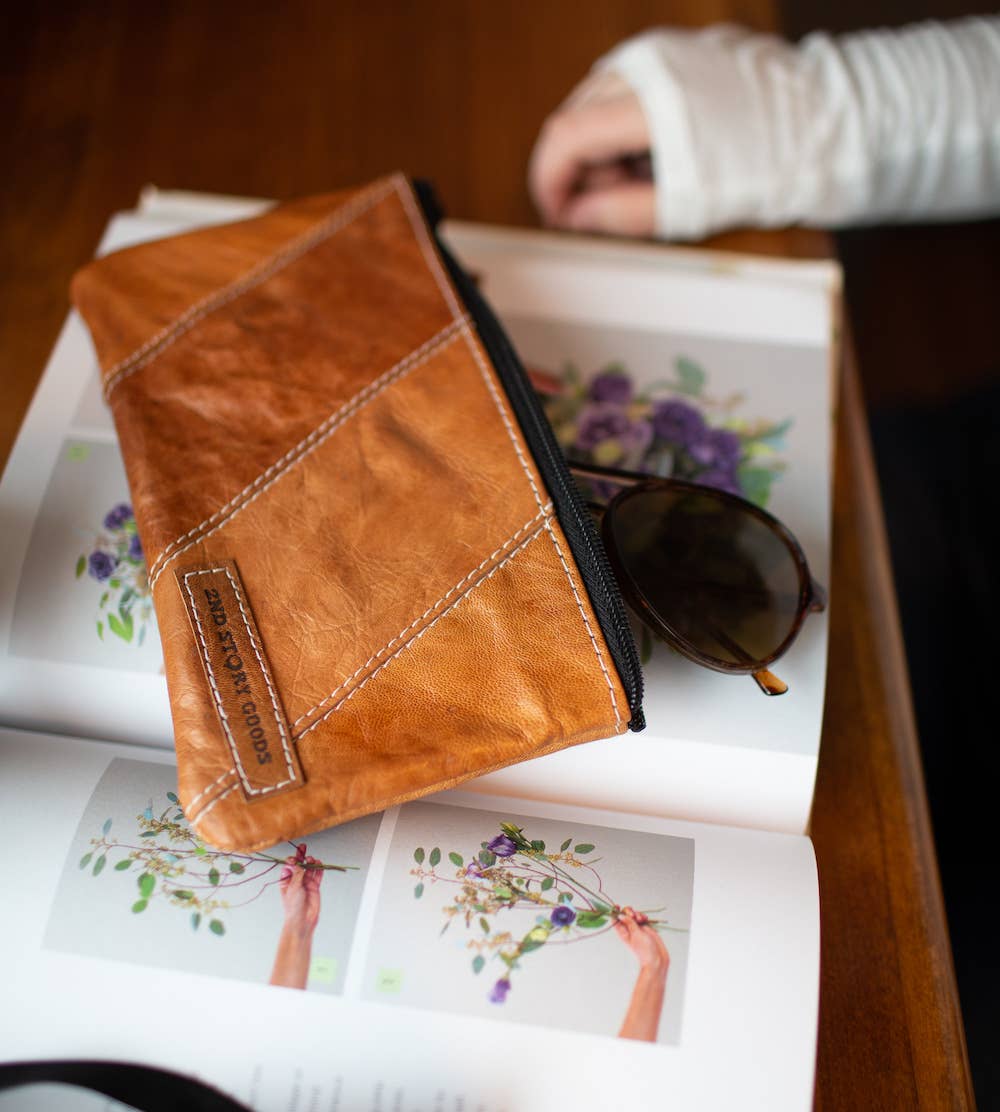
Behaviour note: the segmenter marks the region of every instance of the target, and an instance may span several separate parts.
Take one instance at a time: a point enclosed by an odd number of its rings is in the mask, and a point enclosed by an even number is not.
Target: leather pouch
[[[453,785],[494,768],[641,725],[641,674],[624,610],[595,532],[512,349],[478,292],[436,239],[433,197],[399,175],[362,188],[282,205],[257,218],[130,248],[88,264],[73,280],[73,298],[92,331],[124,457],[161,635],[175,733],[181,801],[190,824],[209,842],[248,851]]]

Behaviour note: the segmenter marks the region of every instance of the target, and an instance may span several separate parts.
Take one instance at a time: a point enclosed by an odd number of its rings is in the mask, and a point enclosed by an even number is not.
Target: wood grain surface
[[[433,178],[452,216],[514,225],[536,222],[524,187],[525,165],[540,123],[600,54],[627,35],[657,23],[699,24],[725,18],[769,30],[777,25],[774,6],[764,0],[593,3],[426,3],[83,3],[11,8],[0,19],[0,141],[4,172],[0,177],[0,460],[5,459],[65,314],[69,277],[92,253],[111,212],[133,206],[143,184],[283,198],[359,183],[396,167]],[[856,373],[849,359],[841,395],[836,474],[830,657],[826,715],[812,830],[819,866],[823,926],[817,1107],[824,1110],[970,1108],[973,1100],[875,478]],[[814,253],[826,243],[813,232],[726,237],[726,245],[782,253]]]

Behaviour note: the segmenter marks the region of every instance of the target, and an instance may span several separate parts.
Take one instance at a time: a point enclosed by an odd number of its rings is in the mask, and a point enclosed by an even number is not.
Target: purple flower
[[[133,560],[138,562],[143,560],[144,554],[140,538],[137,534],[133,534],[127,552],[128,557]]]
[[[626,435],[629,431],[632,422],[619,406],[609,402],[591,402],[583,409],[579,420],[575,447],[581,451],[590,452],[600,443]]]
[[[700,440],[705,430],[705,422],[700,412],[685,402],[677,400],[668,400],[656,403],[653,409],[652,421],[654,431],[658,437],[680,446],[686,447]]]
[[[720,468],[705,470],[698,474],[694,481],[701,485],[740,496],[744,495],[734,472]]]
[[[498,857],[507,858],[515,854],[517,850],[516,843],[509,837],[505,834],[500,834],[488,843],[488,849]]]
[[[464,872],[466,876],[473,877],[478,877],[482,876],[482,869],[478,861],[473,860],[466,866]]]
[[[550,916],[551,922],[558,927],[566,927],[573,923],[576,917],[575,911],[569,905],[562,904],[553,909]]]
[[[623,406],[628,404],[632,399],[633,388],[630,380],[627,375],[619,371],[606,371],[594,377],[589,387],[589,396],[592,401],[612,403]]]
[[[509,979],[502,978],[497,981],[488,995],[488,999],[491,1003],[498,1004],[503,1004],[510,990],[511,986]]]
[[[99,582],[105,582],[110,578],[117,566],[117,559],[104,551],[96,550],[89,555],[88,562],[88,572],[90,576]]]
[[[705,432],[704,436],[688,446],[689,454],[695,462],[704,467],[730,469],[738,463],[742,453],[742,446],[738,435],[730,430],[724,429],[712,429]]]
[[[103,521],[103,524],[106,529],[113,530],[120,528],[124,523],[132,518],[133,514],[132,507],[128,504],[122,503],[115,506],[108,512]]]

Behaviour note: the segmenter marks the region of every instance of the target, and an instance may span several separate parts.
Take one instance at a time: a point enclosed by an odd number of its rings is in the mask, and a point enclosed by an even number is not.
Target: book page
[[[782,261],[446,222],[442,233],[503,322],[529,372],[542,372],[559,390],[544,399],[558,440],[571,459],[702,483],[738,494],[773,514],[796,534],[816,580],[828,585],[832,480],[832,395],[839,274],[835,264]],[[689,661],[634,622],[645,674],[647,731],[562,752],[483,778],[481,790],[577,801],[680,817],[803,832],[809,819],[820,737],[826,674],[827,615],[811,613],[791,648],[771,667],[790,687],[785,696],[764,697],[749,676],[719,674]]]
[[[221,853],[192,835],[176,799],[173,765],[161,751],[0,730],[0,828],[8,912],[0,920],[0,945],[18,958],[6,970],[0,1040],[10,1058],[97,1057],[143,1062],[199,1076],[257,1109],[547,1109],[558,1106],[808,1109],[812,1098],[818,987],[818,902],[813,851],[808,839],[462,793],[445,794],[253,854]]]

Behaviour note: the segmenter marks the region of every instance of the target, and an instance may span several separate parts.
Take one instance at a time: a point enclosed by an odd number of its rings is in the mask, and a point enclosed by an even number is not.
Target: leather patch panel
[[[305,780],[236,563],[230,560],[215,560],[212,565],[182,568],[175,573],[223,736],[246,798],[251,801],[302,786]]]

